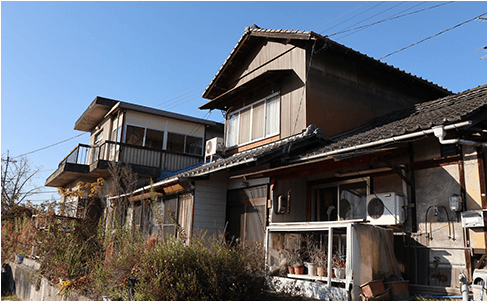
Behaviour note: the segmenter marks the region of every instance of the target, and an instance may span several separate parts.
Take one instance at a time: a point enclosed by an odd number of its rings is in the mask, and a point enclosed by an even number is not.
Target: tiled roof
[[[332,137],[335,142],[311,152],[300,155],[299,157],[304,158],[313,156],[321,153],[325,153],[358,145],[377,141],[423,130],[439,125],[446,125],[467,120],[471,118],[482,109],[487,110],[487,85],[483,85],[472,89],[432,101],[418,104],[410,108],[387,114],[373,119],[370,123],[338,136]]]
[[[276,34],[284,34],[295,37],[299,36],[303,39],[309,39],[314,38],[324,40],[330,43],[348,50],[349,51],[368,59],[373,60],[386,67],[405,74],[415,79],[442,90],[450,92],[448,90],[421,77],[419,77],[400,69],[382,62],[359,52],[336,42],[326,37],[312,31],[294,30],[272,29],[266,29],[260,28],[254,24],[250,27],[246,27],[244,33],[239,40],[212,80],[203,93],[204,99],[210,89],[215,83],[223,72],[227,65],[243,43],[247,40],[249,36],[256,35],[256,37],[259,33]]]
[[[293,144],[296,145],[305,141],[321,141],[321,143],[326,144],[331,142],[331,140],[323,136],[321,130],[313,125],[311,125],[306,129],[302,133],[254,148],[245,151],[239,152],[225,158],[218,158],[215,162],[208,163],[185,172],[179,173],[173,177],[189,177],[196,176],[244,164],[257,161],[260,158],[274,152],[281,151],[284,155],[289,147],[290,148]]]

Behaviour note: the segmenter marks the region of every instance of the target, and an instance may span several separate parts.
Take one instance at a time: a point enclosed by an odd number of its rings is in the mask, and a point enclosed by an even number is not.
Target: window
[[[339,220],[362,219],[366,218],[366,199],[368,192],[368,185],[366,181],[360,180],[352,180],[348,181],[318,186],[313,188],[315,219],[317,221],[334,221]]]
[[[103,130],[101,131],[95,135],[94,142],[95,145],[99,145],[103,138]]]
[[[167,150],[175,151],[198,155],[202,155],[203,145],[203,139],[200,137],[191,136],[175,133],[168,133]]]
[[[126,143],[134,145],[149,147],[149,148],[162,149],[164,140],[164,131],[153,129],[146,128],[132,125],[127,125],[125,139]]]
[[[274,94],[251,105],[244,107],[230,115],[227,120],[226,146],[231,147],[239,145],[243,145],[279,134],[280,130],[280,98],[279,94]]]

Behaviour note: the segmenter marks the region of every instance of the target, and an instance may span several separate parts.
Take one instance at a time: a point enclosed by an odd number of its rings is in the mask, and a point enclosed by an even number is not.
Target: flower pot
[[[319,266],[317,267],[316,268],[317,275],[322,277],[327,276],[326,269],[325,267]]]
[[[308,270],[308,275],[312,276],[316,276],[316,267],[315,263],[308,262],[306,263]]]
[[[381,280],[377,280],[371,281],[361,285],[360,287],[362,290],[363,295],[368,298],[374,298],[383,293],[384,293],[385,289],[384,284],[382,278]]]
[[[340,279],[344,279],[345,277],[345,268],[334,268],[335,277]]]
[[[299,275],[304,273],[304,266],[302,265],[295,265],[294,268],[294,273]]]
[[[18,264],[22,264],[23,262],[23,258],[24,260],[25,255],[16,255],[16,257]]]
[[[390,289],[390,293],[392,301],[393,300],[405,300],[409,298],[409,289],[408,285],[409,281],[392,281],[390,282],[385,282],[384,284],[387,289]]]
[[[288,266],[288,270],[289,274],[294,274],[294,267],[292,266]]]

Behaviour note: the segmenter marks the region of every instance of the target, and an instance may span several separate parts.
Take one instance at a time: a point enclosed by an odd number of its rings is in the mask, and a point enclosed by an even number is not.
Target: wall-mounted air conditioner
[[[390,193],[384,193],[368,195],[367,198],[367,221],[374,225],[398,225],[404,223],[406,215],[405,213],[406,207],[404,196],[393,192]]]
[[[224,147],[223,142],[223,138],[219,137],[215,137],[211,139],[210,139],[206,142],[205,151],[205,161],[206,163],[206,158],[209,157],[212,159],[212,155],[213,156],[222,152],[223,152]]]

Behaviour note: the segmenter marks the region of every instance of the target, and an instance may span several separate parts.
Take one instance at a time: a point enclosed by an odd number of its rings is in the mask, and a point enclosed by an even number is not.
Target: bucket
[[[391,281],[389,282],[385,282],[384,284],[386,288],[390,289],[390,293],[392,301],[393,300],[407,300],[409,297],[409,281]]]
[[[22,264],[23,263],[24,255],[16,255],[16,257],[18,264]]]

